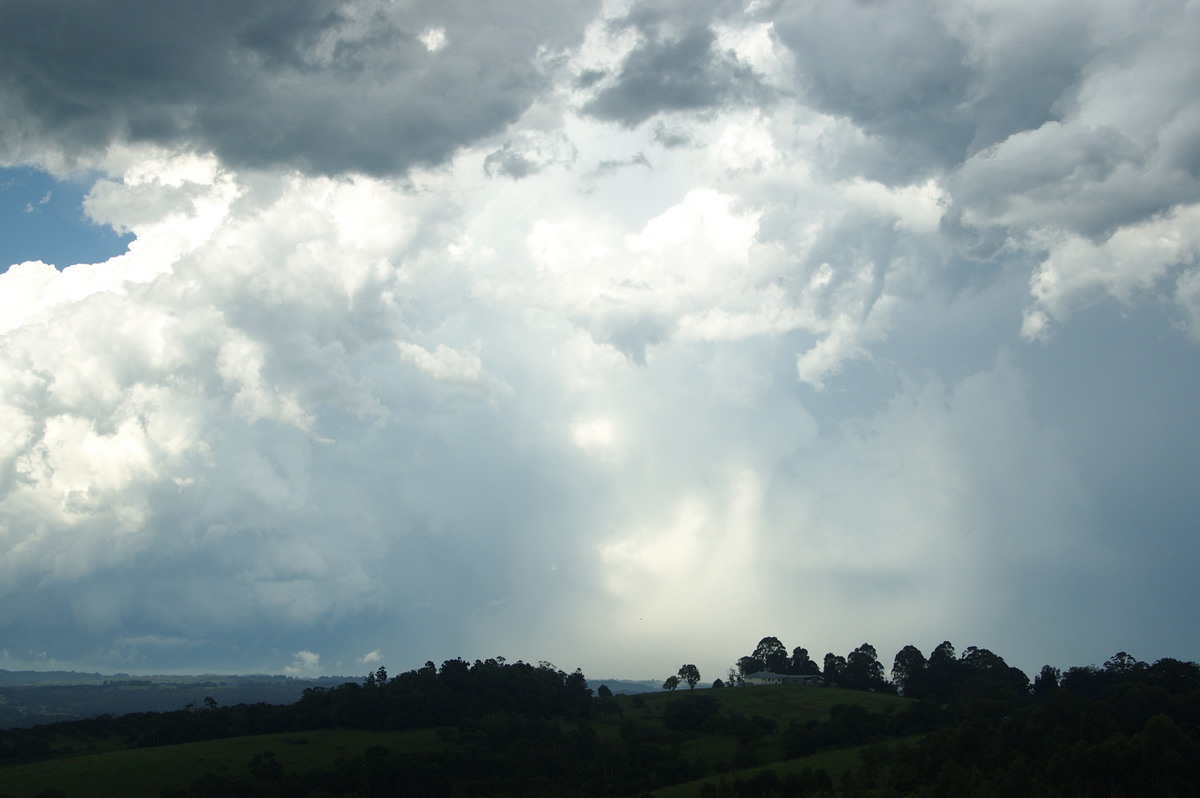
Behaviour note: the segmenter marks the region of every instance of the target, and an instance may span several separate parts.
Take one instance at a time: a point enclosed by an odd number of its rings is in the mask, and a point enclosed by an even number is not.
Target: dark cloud
[[[799,83],[806,99],[827,112],[847,116],[869,134],[893,140],[891,158],[915,165],[950,165],[1021,130],[1035,128],[1061,114],[1063,103],[1077,82],[1091,47],[1081,16],[1070,14],[1047,16],[1017,33],[1017,41],[1008,40],[1009,31],[993,32],[985,25],[969,24],[934,5],[902,0],[888,3],[815,4],[788,9],[774,24],[780,41],[792,51],[796,61]]]
[[[779,0],[746,3],[742,0],[642,0],[632,3],[620,20],[620,24],[634,27],[646,34],[659,34],[672,29],[678,30],[681,24],[697,25],[711,20],[732,20],[747,22],[773,18],[780,4]]]
[[[1200,197],[1195,164],[1197,132],[1194,92],[1184,89],[1198,78],[1185,43],[1198,20],[1178,3],[1165,3],[1146,14],[1130,15],[1118,7],[1099,15],[1069,4],[1050,4],[1015,15],[981,16],[972,9],[898,0],[887,3],[818,3],[789,5],[774,22],[776,37],[795,57],[797,92],[813,107],[851,121],[864,138],[839,148],[822,167],[837,176],[865,175],[893,186],[949,172],[950,219],[980,231],[985,249],[1007,229],[1053,224],[1089,237],[1104,237],[1120,227]]]
[[[698,111],[750,101],[765,101],[769,93],[749,67],[741,63],[734,54],[720,51],[716,46],[716,36],[708,27],[695,27],[677,38],[648,38],[627,57],[614,84],[603,89],[584,108],[585,113],[633,127],[661,112],[674,111]]]
[[[490,176],[502,175],[515,179],[520,179],[537,173],[554,164],[568,164],[574,161],[577,154],[575,148],[564,135],[529,132],[506,142],[501,148],[490,153],[484,160],[484,172]]]
[[[643,153],[639,152],[627,159],[611,159],[600,161],[588,176],[592,178],[601,178],[609,176],[623,169],[630,167],[643,167],[652,170],[652,165]]]
[[[507,145],[491,153],[485,158],[484,165],[485,172],[490,176],[503,175],[516,179],[525,177],[540,171],[540,166],[525,155]]]
[[[413,3],[400,12],[397,5],[327,0],[251,3],[190,0],[170,4],[133,0],[81,4],[19,0],[0,6],[0,90],[8,121],[0,131],[9,152],[54,144],[68,155],[102,150],[114,141],[143,141],[215,151],[227,163],[257,167],[284,166],[319,173],[356,171],[379,174],[400,172],[416,164],[439,164],[462,146],[498,130],[521,114],[546,83],[536,60],[542,45],[555,46],[578,36],[591,7],[584,2],[546,14],[528,6]]]
[[[974,126],[958,112],[970,89],[970,74],[962,68],[966,52],[963,44],[949,36],[936,18],[935,7],[917,3],[902,2],[885,4],[820,3],[791,8],[774,23],[779,40],[792,51],[796,63],[799,86],[807,100],[826,112],[847,116],[869,133],[902,141],[907,151],[904,162],[949,163],[961,161],[974,137]]]
[[[607,74],[604,70],[594,69],[588,69],[581,72],[574,83],[578,88],[587,89],[594,85],[603,79]]]
[[[654,127],[654,141],[667,149],[673,149],[687,146],[694,145],[694,141],[686,131],[670,128],[660,122]]]

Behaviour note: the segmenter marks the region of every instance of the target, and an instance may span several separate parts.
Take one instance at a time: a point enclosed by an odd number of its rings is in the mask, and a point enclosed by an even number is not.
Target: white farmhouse
[[[788,675],[764,671],[745,676],[744,683],[749,686],[782,685],[804,686],[809,687],[824,685],[824,678],[818,675]]]

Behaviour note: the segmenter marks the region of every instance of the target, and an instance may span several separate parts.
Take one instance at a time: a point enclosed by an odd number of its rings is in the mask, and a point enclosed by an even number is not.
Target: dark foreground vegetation
[[[996,655],[973,646],[958,656],[946,642],[927,659],[911,645],[898,653],[888,682],[872,648],[864,645],[843,660],[830,654],[818,672],[831,687],[731,687],[615,697],[604,685],[593,691],[581,672],[566,673],[547,663],[451,660],[390,677],[382,667],[359,682],[307,689],[295,703],[222,705],[211,699],[178,711],[107,716],[0,732],[0,796],[384,796],[920,796],[1200,796],[1200,665],[1165,658],[1150,665],[1120,653],[1100,667],[1044,668],[1033,682]],[[728,677],[733,686],[756,673],[815,668],[801,648],[789,656],[775,638],[765,638],[753,655],[741,658]],[[692,666],[684,666],[674,683],[696,687]]]

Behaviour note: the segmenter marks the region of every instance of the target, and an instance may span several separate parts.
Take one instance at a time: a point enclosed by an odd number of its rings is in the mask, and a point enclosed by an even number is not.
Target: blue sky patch
[[[0,169],[0,273],[14,264],[31,260],[41,260],[62,269],[78,263],[95,263],[123,253],[134,236],[118,234],[110,227],[93,223],[85,215],[82,203],[93,182],[87,179],[58,180],[48,173],[29,167]]]

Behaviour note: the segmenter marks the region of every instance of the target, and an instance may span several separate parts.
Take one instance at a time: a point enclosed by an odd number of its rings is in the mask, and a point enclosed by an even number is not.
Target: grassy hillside
[[[742,740],[734,733],[711,733],[694,736],[679,742],[679,750],[685,759],[706,765],[709,772],[719,773],[743,771],[752,773],[756,768],[785,760],[781,733],[792,724],[828,720],[830,708],[839,705],[859,706],[873,713],[893,714],[912,703],[908,700],[890,695],[832,688],[755,687],[750,688],[696,691],[694,695],[715,698],[723,715],[740,715],[750,719],[762,719],[770,723],[766,732],[752,740]],[[630,698],[622,698],[623,719],[633,719],[665,732],[663,713],[674,703],[689,700],[688,690],[675,693],[659,693],[641,697],[639,709]],[[832,774],[844,770],[844,759],[856,767],[858,760],[856,747],[853,752],[839,758],[834,751],[799,767],[825,768]],[[685,790],[681,795],[693,794]]]
[[[748,782],[768,770],[781,778],[807,770],[827,772],[835,785],[845,773],[861,771],[862,765],[862,754],[869,746],[852,746],[798,758],[775,760],[763,765],[735,770],[656,790],[653,794],[654,798],[698,798],[706,787],[732,783],[739,780]],[[918,735],[891,741],[881,745],[885,748],[915,743],[922,737]]]
[[[394,753],[425,753],[444,749],[455,740],[457,733],[427,729],[401,732],[325,731],[240,737],[185,744],[112,751],[56,759],[0,769],[0,798],[30,798],[51,787],[72,798],[79,796],[157,796],[164,788],[181,789],[208,773],[234,778],[247,775],[253,757],[269,751],[288,774],[333,768],[338,761],[359,757],[374,746],[383,746]],[[568,728],[583,725],[594,729],[599,740],[617,741],[631,721],[654,737],[674,740],[682,757],[705,773],[714,774],[733,770],[740,764],[768,765],[780,759],[779,734],[765,732],[748,744],[731,733],[682,734],[668,730],[662,721],[665,713],[694,697],[710,697],[716,701],[722,717],[758,718],[781,731],[794,721],[825,720],[834,704],[852,704],[876,712],[895,712],[909,703],[898,697],[846,690],[785,687],[686,691],[617,697],[613,701],[620,711],[604,713],[579,724],[563,721]],[[683,787],[679,795],[696,794]]]
[[[209,772],[226,776],[245,775],[250,760],[268,750],[288,772],[302,772],[333,767],[338,759],[360,756],[372,746],[383,745],[391,750],[415,753],[435,750],[443,745],[434,730],[387,732],[331,730],[289,734],[261,735],[102,753],[0,768],[0,797],[5,798],[31,798],[44,790],[53,788],[72,798],[115,798],[158,795],[164,788],[181,789]]]
[[[105,796],[221,798],[388,795],[504,795],[521,798],[591,795],[719,798],[800,795],[876,798],[891,795],[973,795],[995,798],[1017,795],[1200,795],[1200,665],[1167,658],[1148,665],[1121,654],[1101,668],[1045,669],[1034,684],[992,654],[971,647],[959,661],[943,657],[938,667],[915,671],[905,686],[921,701],[866,691],[791,687],[730,688],[593,698],[581,672],[566,673],[544,664],[452,660],[388,678],[382,668],[361,682],[305,691],[297,703],[218,706],[215,701],[171,713],[140,713],[0,731],[0,798]]]

